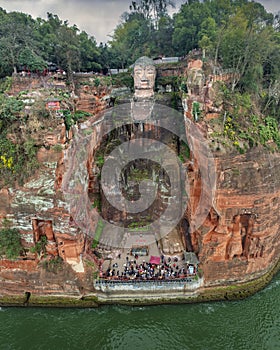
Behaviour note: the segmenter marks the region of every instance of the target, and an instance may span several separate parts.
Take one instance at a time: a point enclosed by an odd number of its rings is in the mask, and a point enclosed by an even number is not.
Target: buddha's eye
[[[147,74],[150,75],[154,75],[155,73],[154,69],[152,68],[148,68],[147,70]]]
[[[135,74],[139,75],[142,74],[143,70],[140,68],[136,68],[138,69],[135,69],[134,73],[135,71]]]

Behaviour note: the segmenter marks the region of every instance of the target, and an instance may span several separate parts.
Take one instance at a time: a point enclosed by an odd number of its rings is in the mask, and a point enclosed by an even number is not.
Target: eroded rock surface
[[[41,167],[24,185],[13,188],[2,188],[0,192],[0,217],[9,219],[13,226],[20,230],[23,243],[27,250],[46,237],[46,254],[50,260],[58,256],[64,263],[51,271],[41,266],[39,254],[28,251],[25,256],[16,261],[1,260],[0,269],[0,283],[2,294],[20,294],[27,290],[33,293],[79,295],[93,290],[93,272],[98,271],[99,258],[93,253],[92,242],[98,228],[98,220],[96,198],[102,205],[101,211],[104,217],[111,220],[129,220],[121,214],[111,209],[100,191],[100,170],[97,165],[97,151],[92,147],[102,129],[102,121],[97,114],[108,107],[105,97],[109,92],[105,89],[84,85],[80,89],[74,99],[78,109],[93,113],[91,120],[91,140],[89,144],[92,148],[83,164],[75,160],[74,135],[84,127],[86,132],[86,124],[73,127],[67,137],[64,123],[60,123],[54,132],[43,135],[47,147],[40,149],[37,156]],[[212,197],[212,205],[206,218],[199,227],[192,228],[192,223],[198,207],[202,190],[201,169],[191,153],[189,160],[185,162],[186,174],[189,184],[189,201],[186,212],[179,225],[160,241],[160,250],[167,255],[182,254],[183,251],[196,252],[203,272],[205,286],[217,285],[250,280],[263,274],[280,259],[280,231],[279,224],[280,202],[280,153],[271,153],[262,147],[256,147],[243,154],[213,151],[215,169],[211,170],[216,174],[215,188],[206,188],[206,196]],[[213,81],[230,79],[230,76],[205,76],[202,67],[202,61],[191,61],[185,72],[187,76],[188,93],[182,101],[185,111],[185,117],[194,120],[193,108],[194,102],[200,103],[205,113],[205,120],[198,120],[197,126],[207,138],[207,120],[219,116],[221,104],[213,100],[216,95],[213,86]],[[68,180],[64,177],[70,165],[80,169],[87,192],[89,203],[81,202],[73,208],[63,192],[63,183]],[[137,134],[137,130],[126,128],[119,135]],[[46,149],[56,144],[63,145],[62,150],[56,151]],[[73,184],[74,195],[84,190]],[[84,230],[77,224],[78,216],[85,224]],[[206,158],[199,162],[207,169],[209,164]],[[13,91],[18,91],[23,83],[18,82]],[[145,132],[153,132],[150,127]],[[196,147],[201,147],[197,141]]]

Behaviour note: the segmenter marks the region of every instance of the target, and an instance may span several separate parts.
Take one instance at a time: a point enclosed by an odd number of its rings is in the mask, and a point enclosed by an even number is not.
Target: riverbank
[[[249,349],[259,350],[279,348],[280,336],[279,332],[280,326],[280,302],[279,297],[280,275],[279,272],[267,287],[253,296],[237,302],[218,302],[204,303],[131,307],[122,305],[110,305],[97,308],[55,308],[29,307],[25,308],[13,307],[0,309],[1,332],[0,339],[2,349],[27,349],[34,350],[65,349],[69,350],[86,349],[128,350],[157,349],[187,350],[198,349],[218,350]]]
[[[274,276],[280,269],[280,259],[269,271],[262,276],[246,283],[234,284],[225,286],[207,287],[201,286],[195,289],[185,287],[177,290],[171,289],[169,292],[167,288],[163,291],[162,289],[132,293],[127,291],[111,292],[97,292],[81,296],[55,295],[37,295],[33,294],[27,295],[26,293],[22,295],[0,295],[0,306],[35,307],[59,307],[94,308],[103,305],[109,305],[116,304],[136,306],[145,305],[173,304],[196,303],[213,301],[232,300],[240,300],[248,297],[256,293],[268,285]]]

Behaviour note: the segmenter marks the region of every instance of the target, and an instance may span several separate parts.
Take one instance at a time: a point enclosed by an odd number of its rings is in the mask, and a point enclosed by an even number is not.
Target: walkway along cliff
[[[33,127],[32,135],[38,148],[37,157],[39,167],[23,184],[5,185],[0,192],[0,216],[6,226],[20,230],[23,251],[17,259],[10,260],[3,256],[0,262],[0,300],[3,305],[45,305],[94,306],[98,304],[118,302],[129,303],[191,302],[209,300],[242,298],[262,288],[271,278],[279,266],[280,250],[279,214],[280,210],[280,154],[272,137],[268,142],[268,148],[259,143],[249,147],[247,138],[240,141],[232,132],[236,132],[221,92],[221,86],[230,82],[230,71],[214,76],[200,58],[189,58],[177,65],[175,70],[158,67],[156,84],[152,99],[160,106],[176,107],[183,117],[179,123],[186,135],[190,134],[200,157],[198,161],[190,146],[183,143],[169,131],[165,131],[148,123],[141,129],[141,117],[129,126],[121,126],[105,133],[103,119],[113,108],[120,108],[133,99],[128,87],[113,87],[105,81],[109,77],[76,77],[74,90],[66,86],[64,80],[54,81],[26,78],[14,78],[10,95],[25,91],[28,100],[43,101],[51,120],[47,127],[41,128],[43,122],[37,117],[37,129]],[[101,172],[107,155],[121,143],[147,136],[156,139],[159,135],[166,145],[176,153],[182,164],[188,185],[186,206],[179,221],[168,234],[151,239],[147,227],[160,217],[166,208],[164,198],[170,196],[168,176],[152,162],[131,163],[124,172],[123,187],[131,201],[136,199],[135,183],[151,177],[157,178],[161,189],[153,205],[143,214],[128,215],[126,211],[115,210],[107,200],[101,185]],[[126,229],[126,235],[117,237],[126,244],[106,244],[108,236],[111,240],[114,234],[103,227],[100,217],[108,221],[121,222]],[[200,225],[194,225],[203,194],[210,204]],[[196,142],[196,134],[188,125],[194,125],[207,142],[213,158],[210,162],[201,142]],[[80,133],[87,139],[82,160],[77,156],[82,146],[74,148]],[[73,116],[76,111],[90,112],[80,120],[69,119],[60,110],[68,110]],[[145,108],[150,108],[150,95],[136,95],[135,102],[145,102]],[[208,187],[203,185],[203,173],[212,178],[214,172],[215,183]],[[60,106],[57,110],[47,103],[58,98]],[[151,256],[159,256],[162,260],[157,264],[150,264]],[[68,172],[79,175],[79,182],[72,182]],[[20,129],[23,134],[30,125],[28,120]],[[18,130],[8,136],[16,142]],[[70,200],[64,185],[72,190]],[[153,92],[155,87],[147,85]],[[62,95],[67,94],[67,102]]]

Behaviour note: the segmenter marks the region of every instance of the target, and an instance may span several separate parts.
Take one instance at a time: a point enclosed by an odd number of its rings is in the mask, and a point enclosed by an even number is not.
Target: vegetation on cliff
[[[201,2],[197,0],[187,1],[173,17],[168,16],[168,10],[172,5],[172,1],[137,0],[131,3],[129,11],[123,14],[121,23],[117,26],[108,44],[97,44],[94,38],[53,14],[48,13],[46,20],[40,18],[34,19],[28,15],[16,12],[7,13],[4,9],[0,9],[0,73],[2,77],[21,70],[36,72],[41,72],[52,65],[65,70],[71,82],[73,71],[105,71],[109,67],[127,67],[142,55],[155,56],[184,56],[191,50],[202,50],[204,63],[209,66],[211,61],[211,74],[219,73],[220,68],[229,69],[233,77],[229,85],[220,85],[223,108],[225,112],[223,120],[218,121],[219,127],[214,126],[214,136],[224,137],[232,142],[242,152],[247,148],[272,141],[279,147],[278,125],[280,116],[279,100],[280,80],[280,35],[279,16],[267,12],[261,4],[244,0],[214,0]],[[0,99],[0,173],[3,183],[12,183],[15,179],[21,182],[36,170],[36,143],[34,133],[47,124],[50,116],[43,103],[36,102],[28,119],[24,110],[23,96],[7,96],[12,80],[7,79],[1,84]],[[107,81],[111,85],[132,87],[133,81],[129,73],[111,77],[96,77],[93,83],[97,87]],[[67,130],[81,117],[73,113],[73,108],[66,106],[62,111]],[[184,91],[184,81],[180,82],[177,77],[173,77],[176,86]],[[163,85],[167,77],[158,77],[157,84]],[[66,92],[56,93],[57,97],[61,100]],[[198,105],[196,115],[200,113]],[[17,140],[13,139],[12,135],[16,135]]]
[[[9,259],[14,259],[18,257],[23,251],[23,247],[21,243],[21,238],[20,234],[18,230],[14,228],[10,228],[9,223],[6,219],[2,224],[4,228],[0,230],[0,256],[2,257],[6,256],[5,257]]]
[[[11,86],[9,86],[5,80],[1,87],[5,89],[0,95],[0,173],[1,177],[0,184],[11,184],[16,180],[21,184],[26,177],[30,176],[37,166],[36,156],[36,150],[33,139],[28,134],[23,137],[9,138],[9,133],[18,133],[17,131],[21,125],[26,123],[26,119],[22,118],[23,114],[24,104],[21,99],[12,96],[7,98],[6,90]]]
[[[261,112],[262,106],[261,101],[255,96],[246,92],[242,93],[237,91],[233,93],[226,84],[218,82],[218,93],[216,93],[221,95],[216,99],[221,99],[220,103],[222,104],[222,112],[218,118],[208,121],[209,125],[212,130],[210,137],[218,142],[217,150],[219,150],[221,145],[224,146],[234,146],[240,153],[244,153],[250,148],[255,147],[260,145],[265,147],[271,151],[280,150],[280,134],[277,116],[275,114],[265,115]]]

